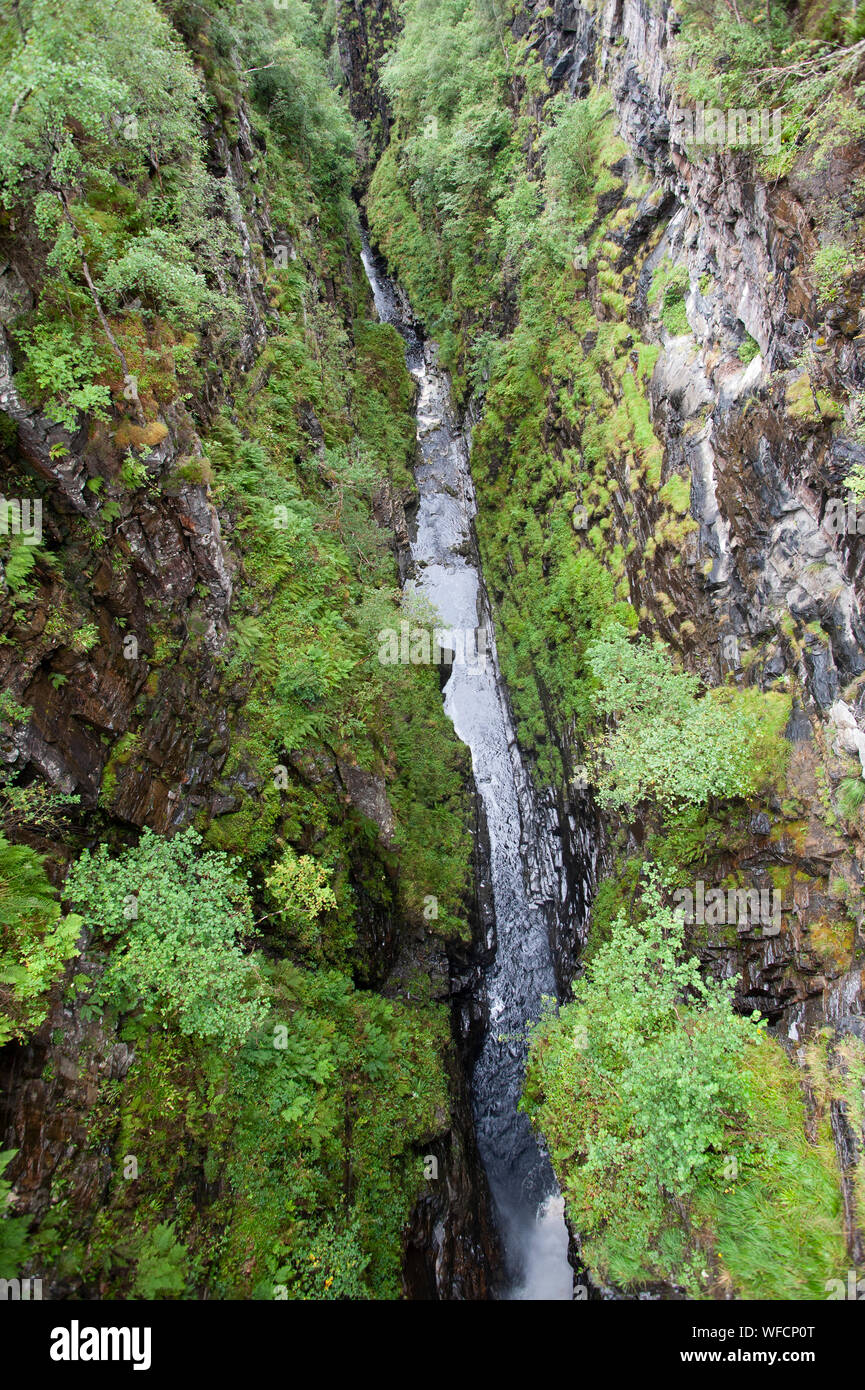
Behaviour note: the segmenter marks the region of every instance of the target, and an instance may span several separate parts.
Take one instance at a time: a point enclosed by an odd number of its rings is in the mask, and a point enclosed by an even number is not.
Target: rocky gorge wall
[[[862,342],[862,262],[851,251],[849,271],[827,298],[814,271],[817,252],[837,235],[838,217],[862,215],[854,185],[863,160],[859,140],[841,141],[819,162],[796,159],[783,177],[769,177],[748,149],[695,149],[683,125],[672,55],[681,20],[671,5],[612,0],[610,4],[520,4],[511,16],[492,6],[493,19],[516,40],[504,65],[515,111],[528,114],[543,138],[548,101],[561,93],[579,101],[601,92],[621,143],[608,159],[591,226],[573,239],[574,298],[591,310],[591,332],[557,319],[564,346],[534,354],[540,405],[523,398],[541,452],[566,474],[570,458],[597,460],[590,486],[575,490],[574,544],[595,551],[639,615],[641,631],[662,637],[705,682],[780,693],[791,699],[786,778],[765,800],[712,814],[665,851],[684,882],[773,892],[780,905],[780,930],[704,924],[691,935],[706,969],[723,979],[737,974],[737,1006],[761,1011],[801,1064],[821,1029],[835,1079],[827,1092],[805,1071],[814,1114],[831,1109],[851,1260],[862,1259],[862,1213],[852,1196],[865,1147],[857,1075],[839,1055],[846,1037],[865,1037],[862,821],[838,803],[840,785],[862,775],[859,751],[865,712],[865,631],[861,610],[862,539],[834,524],[849,470],[865,461],[851,406],[865,382]],[[626,821],[593,809],[578,736],[547,676],[548,663],[526,634],[535,616],[523,576],[542,533],[529,542],[502,514],[513,505],[544,519],[574,502],[540,483],[508,435],[536,441],[521,422],[518,390],[505,407],[482,387],[469,409],[479,421],[472,463],[479,504],[477,526],[487,585],[509,664],[505,666],[523,745],[542,761],[537,780],[560,824],[581,832],[601,855],[601,878],[622,883],[618,904],[636,889],[638,866],[661,851],[665,833],[645,806]],[[369,197],[373,230],[390,262],[433,319],[458,260],[461,211],[431,214],[419,123],[411,105],[397,106],[397,144],[374,174]],[[520,320],[519,271],[506,260],[490,271],[491,299],[471,298],[465,268],[452,281],[461,351],[479,330],[506,341]],[[606,419],[632,402],[634,383],[659,446],[656,477],[647,476],[648,440],[613,423],[598,453],[586,429],[593,413]],[[570,861],[574,885],[587,870],[586,844],[575,837]],[[537,141],[524,140],[525,168],[534,179],[542,167]],[[589,406],[574,387],[588,363],[596,376]],[[588,934],[603,932],[611,899],[605,894]],[[544,760],[551,748],[559,760],[555,778]],[[415,77],[401,52],[397,72]],[[478,222],[479,246],[493,224]]]
[[[776,940],[707,941],[707,959],[724,974],[742,972],[741,1003],[765,1010],[795,1044],[815,1024],[863,1036],[862,846],[859,826],[839,826],[828,802],[821,766],[829,766],[830,787],[842,774],[859,776],[856,742],[839,736],[838,700],[845,700],[858,730],[865,700],[860,537],[828,526],[850,465],[863,462],[863,447],[844,426],[839,405],[863,385],[861,272],[853,274],[832,306],[822,305],[811,274],[821,202],[847,185],[860,157],[855,142],[837,152],[820,173],[809,170],[772,185],[761,178],[747,152],[720,149],[691,160],[678,132],[669,52],[679,26],[673,7],[626,3],[596,7],[556,6],[553,15],[537,19],[529,6],[520,17],[556,87],[579,95],[593,77],[607,84],[631,155],[651,174],[651,187],[613,235],[630,322],[661,349],[648,384],[653,425],[664,446],[663,483],[677,473],[690,482],[690,515],[697,524],[680,549],[660,548],[642,573],[629,572],[634,604],[712,685],[732,672],[735,680],[772,690],[788,676],[798,693],[787,736],[793,743],[787,801],[774,803],[742,822],[713,868],[713,882],[739,870],[748,886],[774,885],[783,895],[782,931]],[[671,333],[647,303],[653,273],[665,257],[687,273],[685,332]],[[613,497],[614,526],[645,555],[659,513],[638,504],[628,513],[627,474],[619,470]],[[824,942],[827,922],[847,917],[834,950]],[[738,351],[748,335],[760,350],[745,364]],[[588,293],[599,296],[598,277],[589,268]]]
[[[256,864],[255,849],[288,825],[311,846],[324,831],[337,836],[357,930],[348,963],[361,988],[436,1018],[451,1005],[449,950],[471,976],[484,915],[468,875],[470,805],[458,789],[469,781],[439,710],[436,673],[421,673],[424,695],[410,698],[414,715],[430,718],[423,738],[456,791],[426,785],[409,804],[395,801],[392,780],[412,775],[412,757],[402,749],[377,760],[341,736],[261,749],[254,703],[263,678],[255,662],[236,659],[243,614],[260,646],[262,599],[250,601],[249,503],[210,465],[225,418],[248,442],[257,427],[248,402],[267,400],[270,380],[292,400],[280,423],[282,437],[300,426],[299,454],[317,466],[336,435],[359,437],[353,412],[375,396],[375,384],[329,416],[310,389],[302,350],[280,371],[271,358],[287,334],[282,272],[301,284],[301,341],[324,379],[331,317],[351,349],[351,369],[378,383],[380,339],[362,337],[372,307],[360,267],[356,224],[338,222],[329,203],[308,212],[310,158],[286,170],[279,142],[251,106],[215,5],[212,22],[183,20],[183,33],[213,100],[202,134],[215,205],[230,251],[218,262],[218,288],[239,303],[243,323],[230,348],[203,333],[191,391],[117,392],[110,419],[79,417],[73,431],[22,397],[14,333],[39,304],[45,269],[39,238],[7,219],[2,226],[4,266],[0,281],[0,401],[6,422],[2,467],[6,496],[37,491],[43,506],[43,536],[28,592],[3,591],[3,687],[28,714],[3,723],[3,761],[13,784],[42,786],[72,799],[67,815],[17,824],[14,834],[44,854],[54,882],[83,845],[133,843],[142,827],[168,837],[192,824]],[[121,1025],[93,1017],[81,1003],[104,970],[103,949],[86,932],[74,961],[55,983],[44,1020],[31,1036],[1,1048],[2,1146],[17,1151],[5,1176],[13,1182],[11,1212],[26,1219],[40,1252],[32,1260],[51,1297],[100,1296],[117,1287],[93,1234],[142,1216],[131,1189],[118,1185],[118,1155],[131,1113],[149,1105],[142,1068],[161,1074],[146,1039],[124,1040]],[[443,1029],[430,1082],[440,1075],[446,1100],[409,1144],[410,1173],[434,1156],[442,1177],[408,1181],[418,1193],[403,1234],[405,1289],[415,1298],[485,1298],[495,1254],[472,1132],[465,1080],[474,1025],[470,1017],[456,1041]],[[180,1220],[192,1249],[218,1250],[235,1189],[227,1173],[233,1141],[208,1112],[203,1148],[181,1115],[163,1115],[150,1131],[149,1182],[166,1221]],[[418,905],[420,870],[405,867],[406,841],[424,844],[423,805],[454,795],[453,840],[466,851],[466,881],[441,897],[443,912],[459,905],[462,938],[428,925]],[[383,550],[390,585],[404,577],[411,478],[381,476],[357,529],[358,545]],[[191,1056],[174,1077],[190,1114],[207,1088]],[[384,428],[413,440],[409,396],[383,408]],[[275,760],[302,813],[274,811],[273,778]],[[181,1159],[173,1180],[158,1152],[170,1132]],[[252,1288],[256,1261],[244,1257],[234,1287]],[[337,336],[332,369],[343,388],[346,357]],[[264,946],[271,958],[286,959],[284,942]],[[475,855],[483,856],[483,828],[475,826]],[[336,279],[331,254],[336,220],[338,252]],[[133,480],[126,465],[131,448],[139,469]],[[333,492],[338,527],[343,498]],[[124,310],[133,324],[141,302]]]

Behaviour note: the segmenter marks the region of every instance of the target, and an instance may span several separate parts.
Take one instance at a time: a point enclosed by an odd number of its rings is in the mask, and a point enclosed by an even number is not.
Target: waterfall
[[[562,849],[555,818],[539,804],[517,745],[497,658],[494,626],[482,582],[472,523],[477,508],[469,466],[469,438],[455,420],[447,373],[439,366],[436,346],[417,334],[406,299],[377,263],[364,236],[362,256],[379,318],[393,324],[405,338],[407,365],[417,383],[418,460],[414,471],[420,500],[412,552],[416,576],[408,586],[434,606],[455,657],[444,691],[444,706],[458,737],[470,748],[474,780],[486,814],[495,919],[495,952],[482,980],[488,1024],[472,1077],[472,1097],[478,1147],[488,1178],[506,1261],[502,1298],[568,1300],[574,1297],[563,1203],[547,1154],[518,1107],[525,1069],[527,1023],[540,1015],[544,996],[556,997],[556,979],[550,936],[551,915],[566,899]]]

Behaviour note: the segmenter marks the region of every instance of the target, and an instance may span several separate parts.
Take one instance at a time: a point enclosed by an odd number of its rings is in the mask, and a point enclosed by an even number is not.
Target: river
[[[394,324],[406,341],[406,362],[417,384],[418,461],[414,472],[420,500],[412,549],[416,577],[407,584],[433,606],[457,656],[444,690],[444,706],[458,736],[470,749],[475,784],[484,806],[490,842],[490,868],[495,914],[495,954],[482,979],[488,1024],[472,1077],[472,1103],[479,1151],[487,1174],[506,1263],[499,1296],[508,1299],[572,1300],[574,1293],[563,1204],[548,1157],[518,1106],[525,1071],[527,1022],[539,1016],[544,996],[557,996],[549,924],[552,899],[566,897],[561,845],[548,817],[541,813],[517,744],[497,658],[494,626],[481,580],[473,527],[476,505],[469,465],[470,439],[460,428],[452,408],[449,378],[439,365],[436,345],[419,335],[404,296],[374,257],[364,237],[363,260],[380,320]]]

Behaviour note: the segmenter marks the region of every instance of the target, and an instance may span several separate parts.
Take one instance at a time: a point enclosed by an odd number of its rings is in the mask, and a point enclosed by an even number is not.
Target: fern
[[[35,566],[36,559],[35,546],[25,543],[19,536],[12,540],[9,557],[5,564],[5,579],[10,592],[20,592],[24,589],[26,580]]]
[[[66,961],[75,953],[82,924],[82,919],[73,913],[61,917],[57,896],[45,873],[41,858],[27,846],[12,844],[0,832],[0,1046],[13,1038],[23,1039],[44,1021],[48,1006],[48,991],[63,970]]]
[[[59,911],[55,892],[47,878],[40,857],[28,846],[12,844],[0,832],[0,927],[16,927],[22,918],[38,916],[47,921],[54,920]]]
[[[0,1278],[6,1279],[19,1277],[22,1266],[27,1256],[26,1247],[27,1229],[30,1221],[30,1217],[14,1217],[4,1214],[13,1185],[2,1178],[2,1174],[18,1151],[14,1149],[0,1152]]]

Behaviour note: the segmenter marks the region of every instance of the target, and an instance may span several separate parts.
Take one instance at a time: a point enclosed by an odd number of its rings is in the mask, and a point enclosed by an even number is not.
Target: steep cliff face
[[[340,66],[346,85],[352,114],[359,122],[363,122],[369,138],[369,155],[374,160],[388,141],[390,130],[390,112],[388,103],[380,84],[380,65],[389,43],[395,37],[399,27],[398,9],[392,0],[376,0],[372,5],[359,0],[339,0],[336,19],[336,45]]]
[[[793,746],[787,796],[741,822],[714,877],[742,868],[747,884],[781,886],[784,926],[779,940],[709,943],[710,957],[725,975],[740,970],[742,1004],[762,1008],[797,1041],[804,1023],[825,1022],[863,1036],[862,918],[858,903],[863,861],[858,824],[841,831],[820,781],[825,758],[833,780],[860,772],[838,735],[837,700],[847,700],[856,722],[862,714],[865,627],[861,615],[861,540],[831,526],[849,468],[863,461],[863,447],[840,421],[842,407],[863,385],[861,270],[855,266],[831,306],[822,305],[812,269],[826,203],[852,180],[860,157],[855,140],[835,152],[819,172],[796,169],[778,185],[762,178],[748,152],[721,149],[688,157],[668,58],[679,23],[671,6],[624,5],[556,7],[553,16],[523,19],[554,87],[577,93],[592,79],[606,83],[631,154],[651,175],[652,185],[637,204],[623,202],[609,263],[629,303],[628,320],[661,349],[647,386],[653,426],[664,447],[663,483],[678,474],[690,482],[690,515],[697,524],[680,547],[661,546],[645,567],[629,562],[632,602],[712,685],[727,676],[769,690],[791,682],[801,703],[787,731]],[[639,500],[627,516],[628,472],[616,469],[613,486],[613,526],[623,541],[634,535],[644,556],[660,510]],[[664,263],[682,271],[683,321],[672,331],[663,322],[663,300],[648,305],[653,275]],[[852,918],[839,928],[839,950],[820,951],[820,929],[853,902]],[[597,304],[602,286],[590,266],[587,289]],[[749,337],[759,348],[745,364],[740,350]]]
[[[4,496],[39,496],[43,532],[21,582],[8,563],[2,597],[4,829],[45,855],[53,883],[84,847],[103,842],[119,853],[144,828],[169,838],[194,823],[214,847],[237,854],[258,895],[273,859],[290,842],[314,863],[323,852],[338,885],[332,913],[305,942],[270,927],[274,905],[259,898],[264,975],[276,970],[280,1017],[301,1016],[300,1034],[337,1040],[311,1087],[312,1129],[273,1097],[264,1131],[276,1148],[254,1216],[246,1207],[263,1140],[253,1133],[262,1087],[244,1092],[249,1052],[227,1058],[210,1044],[94,1004],[109,957],[95,919],[88,922],[71,963],[45,989],[39,1027],[26,1029],[10,1004],[13,1040],[0,1050],[3,1149],[11,1149],[12,1214],[29,1222],[28,1261],[52,1297],[143,1293],[147,1252],[162,1240],[180,1271],[169,1292],[273,1297],[317,1279],[323,1296],[399,1296],[402,1272],[411,1297],[485,1297],[496,1244],[487,1224],[464,1084],[471,1038],[450,1038],[448,949],[473,970],[472,935],[482,936],[470,874],[468,767],[442,715],[436,672],[409,667],[384,692],[374,632],[400,615],[392,593],[405,575],[414,429],[411,387],[395,334],[374,324],[349,194],[353,165],[347,122],[318,67],[299,134],[268,83],[309,81],[315,46],[281,66],[255,4],[233,18],[218,3],[178,17],[181,80],[200,82],[198,144],[177,159],[200,159],[216,255],[207,259],[208,285],[234,312],[230,333],[206,319],[184,336],[160,317],[165,308],[148,276],[111,306],[108,329],[131,371],[106,368],[96,383],[107,404],[94,413],[33,404],[24,391],[22,334],[48,314],[46,245],[15,208],[1,222],[0,391]],[[68,195],[102,296],[107,254],[85,184]],[[339,680],[356,668],[353,691],[325,710],[326,676],[309,674],[328,652],[344,641]],[[367,1237],[349,1214],[339,1268],[314,1242],[333,1238],[335,1213],[371,1203]],[[145,166],[140,201],[178,176],[165,158]],[[358,1059],[372,1036],[386,1051],[366,1075]],[[127,156],[116,132],[103,153],[109,171]],[[315,1151],[317,1196],[297,1175]],[[392,1052],[380,1030],[407,1019]],[[394,1123],[399,1137],[366,1139],[377,1126]],[[86,24],[111,24],[97,4],[86,11]],[[161,23],[143,0],[141,23]],[[245,69],[265,74],[252,92]],[[127,207],[122,174],[113,196]],[[293,1259],[308,1234],[313,1252]]]
[[[854,264],[833,305],[822,304],[812,269],[826,204],[854,181],[862,157],[856,140],[835,151],[819,172],[796,170],[778,185],[760,176],[747,152],[722,149],[689,156],[668,60],[679,23],[673,9],[625,2],[595,9],[567,5],[529,25],[553,87],[579,94],[594,78],[608,86],[631,155],[651,173],[652,186],[613,232],[610,265],[629,301],[628,320],[661,349],[647,387],[653,426],[664,447],[663,482],[678,474],[690,482],[690,515],[698,525],[679,548],[662,547],[640,575],[630,571],[632,602],[712,685],[728,676],[767,690],[790,684],[796,691],[786,792],[732,825],[711,857],[696,866],[695,879],[774,890],[781,897],[781,932],[776,938],[738,927],[734,943],[707,929],[702,958],[720,978],[738,975],[737,996],[743,1008],[759,1008],[793,1045],[827,1024],[836,1036],[865,1037],[865,942],[860,897],[863,872],[861,825],[836,819],[831,790],[843,776],[860,776],[855,740],[839,741],[837,700],[846,700],[851,731],[863,717],[862,551],[859,535],[832,526],[849,469],[863,462],[863,446],[844,428],[840,405],[861,390],[865,369],[862,347],[862,273]],[[862,1261],[862,1215],[851,1195],[864,1141],[854,1091],[833,1125],[842,1182],[850,1259]],[[626,517],[627,471],[614,471],[613,526],[623,541],[635,535],[642,555],[657,523],[657,510],[640,504]],[[681,271],[685,322],[663,325],[663,300],[647,305],[654,271],[665,263]],[[750,338],[759,349],[745,364],[741,348]],[[597,298],[601,288],[589,269],[588,293]]]
[[[788,91],[781,112],[740,112],[763,121],[760,141],[702,139],[680,43],[684,19],[671,6],[614,1],[608,4],[522,4],[513,15],[489,8],[483,59],[468,41],[462,100],[423,81],[417,52],[430,49],[430,71],[454,39],[413,7],[387,83],[396,100],[393,138],[370,182],[369,207],[372,231],[445,350],[476,423],[472,468],[479,499],[478,537],[521,742],[536,761],[540,793],[574,834],[571,882],[592,892],[597,882],[589,847],[600,853],[601,890],[589,926],[590,951],[604,940],[616,911],[634,906],[642,869],[654,860],[687,889],[760,890],[773,898],[776,926],[709,915],[689,929],[689,942],[716,979],[736,977],[737,1008],[761,1011],[802,1067],[814,1127],[832,1119],[849,1259],[861,1260],[861,1064],[854,1059],[865,1030],[860,764],[865,636],[861,607],[861,539],[846,479],[864,463],[859,413],[865,361],[862,348],[861,131],[841,114],[828,142],[813,111],[791,136]],[[661,639],[707,685],[771,699],[781,724],[784,769],[749,797],[667,820],[649,795],[628,811],[595,810],[586,750],[593,738],[581,651],[615,601],[631,606],[641,632]],[[828,1073],[813,1053],[815,1036],[829,1028]],[[803,32],[824,38],[820,17],[803,5]],[[856,45],[840,79],[839,88],[858,77]]]

